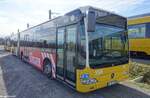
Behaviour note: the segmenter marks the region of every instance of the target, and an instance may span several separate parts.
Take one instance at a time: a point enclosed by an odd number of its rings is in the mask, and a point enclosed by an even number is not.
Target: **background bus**
[[[18,47],[18,44],[19,40],[18,33],[16,34],[14,34],[10,36],[5,38],[5,43],[4,47],[6,51],[10,51],[12,54],[17,56],[18,52],[17,54],[18,50],[17,51]]]
[[[128,50],[127,19],[123,17],[113,13],[95,8],[88,6],[82,7],[72,11],[64,15],[48,21],[20,32],[19,43],[19,54],[22,59],[28,62],[36,67],[44,73],[49,77],[53,78],[58,79],[80,92],[87,92],[111,85],[128,78]]]
[[[5,41],[3,37],[2,39],[0,36],[0,50],[3,50],[4,48]]]
[[[5,38],[4,47],[5,51],[11,51],[11,47],[10,38],[8,37]]]
[[[129,40],[130,38],[129,42],[129,46],[130,44],[129,48],[131,56],[136,56],[140,57],[139,56],[143,57],[149,55],[150,55],[150,13],[146,14],[144,14],[131,17],[128,18],[128,30]]]
[[[18,33],[14,34],[10,37],[11,50],[12,54],[17,56],[18,54],[18,45],[19,39],[18,35],[19,37]]]
[[[17,50],[18,48],[19,43],[18,45],[19,40],[19,36],[17,32],[17,34],[13,34],[10,36],[5,38],[5,42],[4,47],[5,50],[11,52],[12,54],[17,56],[19,54],[17,52],[19,51]]]

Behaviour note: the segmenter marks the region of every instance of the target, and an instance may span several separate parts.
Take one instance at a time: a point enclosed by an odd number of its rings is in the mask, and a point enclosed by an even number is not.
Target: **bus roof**
[[[150,13],[144,13],[146,14],[142,14],[134,16],[128,17],[128,25],[134,25],[138,24],[149,23],[150,21]]]
[[[131,19],[140,18],[148,16],[150,16],[150,13],[145,13],[143,14],[137,15],[128,17],[129,21]]]
[[[89,10],[91,8],[98,11],[103,12],[109,13],[115,15],[120,16],[118,17],[128,18],[114,12],[110,11],[100,8],[89,6],[83,6],[85,7],[80,7],[80,10],[84,10],[82,9]]]
[[[85,12],[91,9],[95,11],[102,12],[109,14],[112,14],[123,18],[127,18],[120,15],[116,14],[113,12],[108,11],[98,8],[90,6],[83,6],[85,7],[81,7],[67,13],[62,16],[59,16],[55,18],[49,20],[37,25],[31,27],[20,32],[23,32],[29,30],[33,28],[41,25],[49,22],[52,21],[59,19],[64,16],[71,15],[72,14],[76,14],[77,10],[79,10],[83,13],[87,13]],[[102,16],[103,16],[103,15],[102,14]]]

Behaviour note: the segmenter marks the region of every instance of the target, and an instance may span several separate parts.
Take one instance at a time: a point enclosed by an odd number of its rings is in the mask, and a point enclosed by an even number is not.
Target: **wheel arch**
[[[48,57],[44,58],[44,59],[42,63],[42,71],[44,68],[44,64],[48,62],[51,64],[52,64],[50,59]]]

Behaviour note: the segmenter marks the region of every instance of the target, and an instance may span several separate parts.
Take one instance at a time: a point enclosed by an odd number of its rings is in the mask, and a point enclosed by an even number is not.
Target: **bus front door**
[[[76,34],[77,30],[76,29],[76,25],[72,25],[70,26],[59,28],[57,30],[57,64],[56,68],[57,72],[55,73],[57,73],[57,77],[60,78],[70,84],[74,86],[75,86],[76,77],[76,73],[74,65],[75,58],[76,52]]]
[[[58,28],[57,31],[57,62],[56,71],[57,77],[63,80],[64,80],[64,66],[65,68],[64,63],[64,53],[65,55],[64,50],[65,36],[65,28],[64,27],[62,28]]]
[[[66,58],[65,57],[66,61],[65,59],[66,63],[65,77],[65,81],[70,83],[71,85],[75,86],[76,76],[76,72],[74,64],[76,60],[75,61],[76,57],[76,34],[77,30],[76,27],[77,29],[76,25],[70,25],[72,26],[67,26],[66,29],[66,48],[65,46],[66,50],[65,48]]]

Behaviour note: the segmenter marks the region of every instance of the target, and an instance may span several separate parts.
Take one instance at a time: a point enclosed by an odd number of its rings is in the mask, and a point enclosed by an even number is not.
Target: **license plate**
[[[108,86],[115,85],[113,84],[117,84],[117,81],[110,81],[109,83],[108,81]]]

